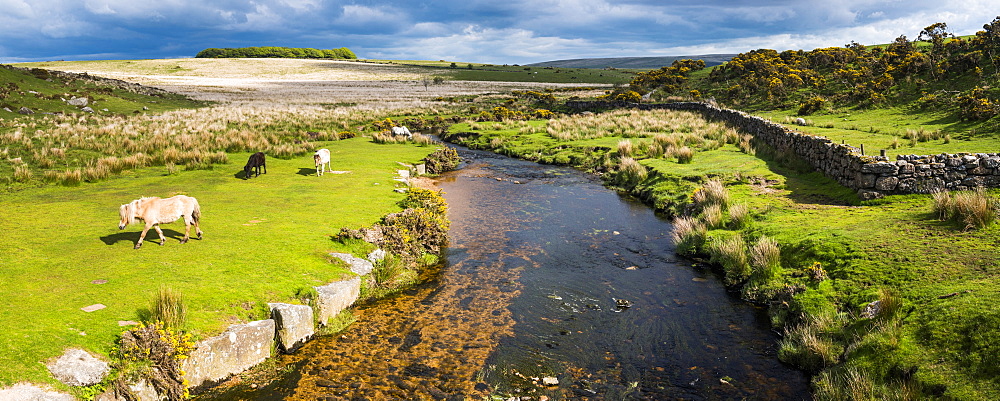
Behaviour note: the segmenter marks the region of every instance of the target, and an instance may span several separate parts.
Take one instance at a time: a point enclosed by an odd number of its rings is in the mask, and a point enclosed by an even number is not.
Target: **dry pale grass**
[[[433,77],[433,70],[395,64],[378,64],[353,61],[288,59],[163,59],[155,60],[49,62],[31,66],[89,74],[134,82],[186,95],[198,100],[244,105],[279,104],[283,105],[298,104],[313,105],[342,103],[377,104],[384,108],[406,108],[428,104],[438,97],[493,93],[552,87],[571,87],[579,85],[496,82],[446,81],[440,84],[424,85],[423,80]]]

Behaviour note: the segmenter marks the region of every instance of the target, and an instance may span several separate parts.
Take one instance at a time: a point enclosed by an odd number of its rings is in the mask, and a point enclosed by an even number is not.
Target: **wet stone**
[[[320,379],[316,380],[316,385],[320,387],[338,387],[338,384],[330,380],[324,379]]]

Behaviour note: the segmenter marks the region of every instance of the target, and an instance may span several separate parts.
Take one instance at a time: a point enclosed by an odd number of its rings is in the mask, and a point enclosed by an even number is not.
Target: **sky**
[[[265,46],[306,47],[321,49],[348,47],[362,59],[433,60],[503,64],[522,64],[563,59],[607,57],[676,56],[743,52],[764,47],[781,51],[844,45],[853,41],[866,45],[890,42],[901,34],[915,40],[924,27],[944,21],[953,35],[971,35],[1000,15],[1000,0],[547,0],[357,0],[351,1],[295,0],[0,0],[0,63],[59,60],[189,58],[206,48]]]

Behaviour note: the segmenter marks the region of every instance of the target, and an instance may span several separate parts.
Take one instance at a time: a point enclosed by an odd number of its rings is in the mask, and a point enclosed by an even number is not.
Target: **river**
[[[595,400],[647,400],[810,399],[807,376],[779,362],[775,354],[778,337],[769,329],[764,312],[731,296],[714,273],[705,267],[676,256],[670,238],[671,224],[645,205],[608,190],[590,176],[568,168],[541,165],[489,153],[461,149],[465,167],[443,176],[439,183],[449,203],[450,239],[443,266],[434,279],[395,297],[355,308],[356,322],[341,334],[318,338],[293,355],[282,356],[273,369],[282,372],[279,379],[258,387],[231,385],[206,399],[299,399],[303,400],[382,399],[483,399],[487,396],[528,400],[590,399]]]

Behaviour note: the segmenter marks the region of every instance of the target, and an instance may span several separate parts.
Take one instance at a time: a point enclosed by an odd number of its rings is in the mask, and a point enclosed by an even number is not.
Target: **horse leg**
[[[151,224],[146,224],[143,230],[140,235],[139,239],[136,244],[135,243],[134,249],[139,249],[141,246],[146,235],[148,231],[152,226]]]
[[[189,221],[185,221],[185,234],[180,243],[183,244],[188,242],[191,224]]]
[[[154,224],[153,227],[159,235],[160,241],[159,245],[163,246],[165,243],[166,239],[158,224]]]

